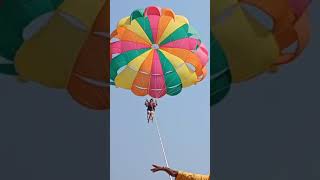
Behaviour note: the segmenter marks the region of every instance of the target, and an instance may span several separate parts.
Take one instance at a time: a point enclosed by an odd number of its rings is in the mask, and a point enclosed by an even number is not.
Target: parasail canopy
[[[310,33],[308,10],[311,0],[226,0],[222,1],[214,0],[211,4],[211,33],[212,39],[211,44],[212,52],[211,61],[215,64],[212,71],[211,84],[215,85],[214,89],[215,93],[211,94],[213,100],[211,104],[215,104],[221,100],[221,89],[227,90],[231,79],[233,83],[237,83],[249,80],[269,71],[276,72],[279,66],[290,63],[300,55],[306,47],[309,41]],[[221,65],[228,66],[230,70],[230,79],[227,74],[220,74],[219,78],[217,74],[220,70]],[[222,94],[227,94],[225,90]]]
[[[204,79],[207,71],[205,67],[208,61],[208,52],[205,46],[201,41],[197,32],[190,26],[187,18],[176,14],[170,9],[151,6],[146,8],[133,11],[131,15],[120,20],[115,31],[111,34],[111,48],[110,77],[111,83],[118,87],[131,90],[135,95],[142,96],[149,95],[156,98],[159,98],[167,94],[173,96],[179,94],[183,88],[196,84]]]
[[[109,39],[109,4],[104,0],[70,0],[66,1],[62,0],[17,0],[15,1],[5,0],[0,2],[0,24],[2,28],[0,30],[0,73],[16,75],[23,80],[36,82],[51,88],[60,88],[67,89],[70,94],[76,101],[85,106],[92,109],[105,110],[109,108],[109,63],[108,59],[109,50],[108,45]]]

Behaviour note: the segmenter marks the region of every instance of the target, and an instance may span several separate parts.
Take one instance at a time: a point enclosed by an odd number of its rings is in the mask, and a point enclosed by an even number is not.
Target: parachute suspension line
[[[154,115],[154,121],[156,122],[156,126],[158,134],[162,149],[163,154],[165,161],[167,167],[169,168],[169,164],[167,158],[164,146],[162,140],[162,139],[159,128],[157,120],[155,114]],[[169,175],[170,180],[173,180],[171,176]]]
[[[154,111],[153,118],[156,124],[157,131],[159,138],[162,150],[163,155],[165,160],[166,166],[167,167],[169,168],[169,164],[167,158],[165,150],[162,139],[159,128],[157,120],[157,119]],[[157,104],[158,100],[157,102],[158,97],[160,97],[160,94],[161,96],[163,90],[162,90],[159,92],[158,93],[155,98]],[[157,87],[157,84],[156,84],[159,77],[158,76],[155,82],[155,87]],[[169,174],[169,179],[172,180],[173,180],[171,176]],[[164,79],[164,75],[163,73],[163,77]],[[154,65],[157,66],[157,64]],[[160,62],[160,59],[159,60]]]

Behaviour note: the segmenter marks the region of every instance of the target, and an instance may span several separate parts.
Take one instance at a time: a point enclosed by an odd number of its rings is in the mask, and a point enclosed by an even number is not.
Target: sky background
[[[157,109],[157,117],[160,129],[167,155],[170,167],[183,170],[207,174],[210,170],[210,113],[209,100],[210,90],[209,78],[207,78],[197,85],[182,90],[180,94],[174,97],[166,96],[162,98],[158,101],[159,105]],[[111,90],[111,107],[110,111],[111,119],[111,137],[110,141],[111,155],[111,159],[110,163],[111,169],[111,180],[118,180],[131,179],[150,180],[148,179],[158,180],[169,179],[165,173],[152,174],[150,170],[152,164],[166,165],[165,164],[155,124],[147,124],[146,111],[144,104],[146,97],[139,97],[127,90],[119,89],[113,87]],[[145,8],[151,5],[157,5],[161,7],[169,7],[177,14],[182,15],[188,18],[190,23],[199,33],[206,46],[210,47],[210,19],[209,0],[204,0],[200,3],[197,1],[190,1],[186,2],[176,1],[140,0],[133,1],[129,0],[111,0],[111,31],[115,29],[117,23],[120,19],[129,15],[134,9]]]

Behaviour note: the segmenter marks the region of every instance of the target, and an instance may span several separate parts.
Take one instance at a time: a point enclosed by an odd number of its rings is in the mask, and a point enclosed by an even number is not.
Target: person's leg
[[[147,118],[149,124],[150,118],[150,111],[147,111]]]

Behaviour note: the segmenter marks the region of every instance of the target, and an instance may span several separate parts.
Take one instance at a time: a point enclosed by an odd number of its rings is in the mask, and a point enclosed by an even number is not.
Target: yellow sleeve
[[[177,176],[176,179],[177,180],[210,180],[210,176],[208,175],[195,174],[186,172],[179,171]]]

